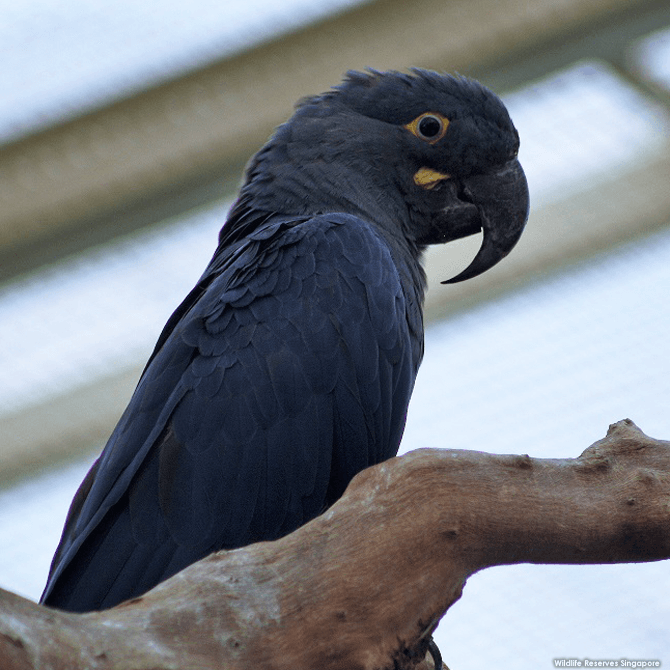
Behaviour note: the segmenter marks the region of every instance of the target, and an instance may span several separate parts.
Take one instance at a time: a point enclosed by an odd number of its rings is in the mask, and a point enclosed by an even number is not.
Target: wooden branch
[[[650,561],[670,558],[670,443],[650,439],[628,420],[612,425],[607,435],[576,459],[539,459],[465,451],[419,450],[367,470],[356,477],[341,500],[320,517],[282,540],[215,554],[186,569],[143,596],[102,613],[70,614],[48,609],[4,591],[0,595],[0,667],[6,670],[61,669],[190,669],[355,670],[429,667],[423,659],[428,637],[448,608],[459,598],[467,577],[484,567],[521,562],[548,563],[604,563]]]

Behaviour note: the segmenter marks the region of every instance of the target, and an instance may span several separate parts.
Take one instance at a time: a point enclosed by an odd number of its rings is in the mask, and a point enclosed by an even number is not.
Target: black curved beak
[[[529,193],[525,174],[518,160],[514,158],[497,171],[468,177],[460,182],[459,198],[464,206],[461,210],[461,215],[467,210],[467,217],[458,216],[460,222],[456,223],[453,209],[444,217],[451,222],[449,239],[456,239],[483,231],[483,239],[481,248],[469,266],[455,277],[441,282],[451,284],[466,280],[481,274],[492,267],[509,254],[519,240],[527,221],[529,210]]]

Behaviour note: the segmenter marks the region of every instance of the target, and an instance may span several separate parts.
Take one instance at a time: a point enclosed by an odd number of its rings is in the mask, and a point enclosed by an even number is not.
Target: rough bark
[[[459,598],[467,577],[485,567],[522,562],[545,563],[603,563],[653,561],[670,557],[670,443],[650,439],[628,420],[611,426],[606,436],[575,459],[538,459],[467,451],[419,450],[367,470],[356,477],[340,501],[320,517],[282,540],[215,554],[190,567],[143,596],[107,611],[77,615],[51,610],[7,592],[0,593],[0,667],[6,670],[59,669],[190,669],[355,670],[430,667],[424,659],[427,638],[447,609]]]

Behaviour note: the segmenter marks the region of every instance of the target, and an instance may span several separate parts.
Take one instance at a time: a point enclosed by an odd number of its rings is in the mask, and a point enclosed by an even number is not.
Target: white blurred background
[[[510,269],[464,294],[438,284],[468,260],[432,257],[426,354],[410,409],[403,451],[419,447],[461,448],[544,457],[574,457],[605,434],[608,424],[628,416],[653,437],[670,439],[670,203],[670,112],[670,13],[663,3],[638,2],[635,16],[609,2],[600,15],[568,24],[563,34],[539,35],[533,48],[501,47],[501,68],[471,58],[471,72],[496,86],[506,101],[523,140],[520,159],[528,174],[533,208],[527,236],[509,258]],[[236,183],[227,176],[219,192],[163,214],[134,218],[132,202],[113,216],[142,222],[119,226],[119,235],[88,232],[104,215],[51,217],[48,228],[23,243],[15,231],[0,240],[6,262],[0,292],[0,465],[7,463],[0,499],[0,586],[31,598],[39,598],[71,497],[120,411],[167,317],[200,275],[212,252]],[[0,137],[31,180],[30,151],[60,129],[74,127],[126,100],[142,100],[173,81],[223,63],[234,72],[240,55],[275,45],[279,59],[304,32],[327,43],[329,24],[360,10],[361,27],[371,7],[380,20],[395,10],[392,2],[265,0],[248,2],[130,3],[32,1],[0,4],[0,52],[5,66],[0,74]],[[491,569],[474,576],[441,624],[436,639],[451,670],[554,667],[553,658],[654,659],[670,664],[670,563],[594,566],[519,566]],[[450,70],[437,49],[433,63],[418,49],[414,63]],[[520,15],[551,2],[520,3]],[[407,57],[412,58],[413,41],[405,37]],[[63,165],[77,163],[77,155],[66,154]],[[60,156],[49,163],[58,172]]]

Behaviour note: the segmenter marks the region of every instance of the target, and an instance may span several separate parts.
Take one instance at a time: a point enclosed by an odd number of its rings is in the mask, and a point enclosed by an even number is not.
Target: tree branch
[[[51,610],[6,592],[0,592],[0,667],[10,670],[108,668],[194,669],[353,670],[429,667],[423,659],[428,637],[448,608],[459,598],[467,577],[485,567],[515,563],[605,563],[651,561],[670,557],[670,443],[649,438],[628,420],[612,425],[607,435],[576,459],[538,459],[467,451],[419,450],[364,471],[355,478],[340,501],[320,517],[281,540],[212,555],[190,567],[143,596],[102,613],[70,614]]]

